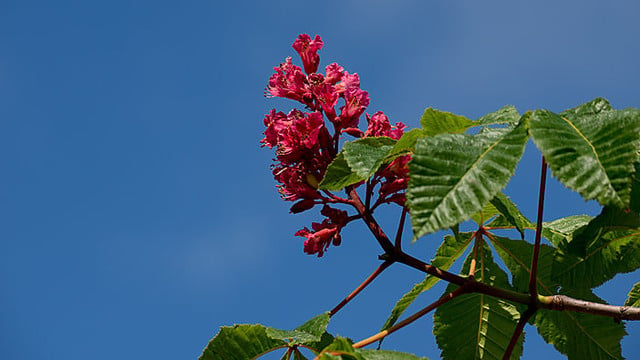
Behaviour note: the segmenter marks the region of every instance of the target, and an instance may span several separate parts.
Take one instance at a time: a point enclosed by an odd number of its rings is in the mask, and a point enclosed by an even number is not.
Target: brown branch
[[[351,187],[351,188],[347,190],[353,205],[361,216],[386,254],[394,254],[394,246],[381,228],[375,220],[369,211],[362,202],[355,188]]]
[[[396,236],[394,246],[396,252],[401,251],[401,243],[404,226],[407,213],[407,209],[408,208],[404,207],[403,208],[397,232],[396,231]]]
[[[592,302],[573,298],[565,295],[553,295],[551,296],[538,296],[538,299],[543,308],[560,311],[568,311],[586,313],[608,317],[611,317],[617,320],[640,320],[640,307],[622,306],[618,306]]]
[[[402,321],[389,328],[378,333],[368,338],[353,344],[353,348],[360,348],[380,340],[401,328],[406,326],[433,310],[458,296],[467,292],[464,286],[463,286],[443,296],[431,304]]]
[[[330,316],[332,316],[336,313],[357,295],[365,288],[379,275],[394,262],[389,260],[388,260],[383,263],[368,277],[351,293],[347,296],[336,306],[330,311]]]
[[[544,198],[546,179],[547,168],[544,156],[543,155],[542,159],[539,194],[537,220],[534,247],[532,257],[531,269],[529,283],[529,292],[533,301],[537,296],[537,287],[536,283],[537,277],[537,269],[539,254],[540,244],[542,229],[542,222],[544,202]]]
[[[533,306],[529,306],[525,312],[521,316],[517,324],[503,357],[503,360],[509,360],[517,342],[523,331],[524,327],[533,314],[536,312],[537,308]]]

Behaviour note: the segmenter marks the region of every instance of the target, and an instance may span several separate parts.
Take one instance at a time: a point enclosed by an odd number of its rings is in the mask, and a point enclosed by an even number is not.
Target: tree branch
[[[332,316],[336,313],[357,295],[365,288],[379,275],[394,262],[389,260],[388,260],[383,263],[368,277],[354,290],[346,297],[336,306],[330,311],[330,316]]]
[[[537,268],[539,253],[542,228],[542,222],[544,202],[544,195],[545,189],[547,168],[544,156],[543,155],[542,159],[539,194],[537,220],[534,247],[532,257],[531,269],[529,283],[529,292],[533,301],[537,296],[537,287],[536,283],[537,279]]]
[[[407,209],[408,208],[404,207],[403,208],[397,232],[396,231],[396,236],[394,246],[396,252],[401,251],[401,243],[404,226],[407,213]]]
[[[521,316],[517,324],[503,357],[503,360],[509,360],[517,342],[523,331],[524,327],[533,314],[536,312],[537,308],[533,306],[529,306],[525,312]]]
[[[369,211],[362,202],[355,188],[351,187],[348,191],[350,197],[353,205],[361,216],[380,245],[387,254],[394,254],[394,246],[381,228],[375,220]]]
[[[433,310],[458,296],[467,292],[464,286],[463,286],[443,296],[431,304],[402,321],[389,328],[378,333],[368,338],[353,344],[353,348],[360,348],[382,339],[399,329],[408,325]]]
[[[545,309],[561,311],[569,311],[593,314],[602,316],[611,317],[617,320],[640,320],[640,307],[622,306],[618,306],[598,303],[577,299],[564,295],[553,295],[551,296],[538,296],[538,300]]]

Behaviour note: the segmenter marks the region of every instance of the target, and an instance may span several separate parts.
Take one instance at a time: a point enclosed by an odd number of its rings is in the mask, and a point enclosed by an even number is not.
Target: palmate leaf
[[[629,306],[640,307],[640,282],[636,283],[630,291],[624,305]]]
[[[407,194],[407,198],[412,217],[413,230],[416,238],[438,230],[450,227],[469,218],[477,212],[505,186],[514,172],[517,163],[522,155],[528,137],[525,118],[518,126],[489,134],[479,134],[475,136],[463,134],[446,134],[418,139],[413,159],[410,163],[410,178]]]
[[[482,210],[472,215],[471,218],[477,225],[483,225],[491,219],[500,214],[494,205],[489,201],[482,209]]]
[[[612,278],[619,273],[631,272],[640,267],[640,216],[632,212],[627,212],[613,208],[604,208],[599,216],[591,220],[589,224],[574,231],[573,236],[565,242],[561,242],[554,258],[553,267],[554,278],[565,288],[582,288],[589,289],[597,286]]]
[[[529,322],[534,325],[545,341],[554,345],[557,350],[574,360],[591,359],[618,359],[622,357],[621,352],[620,341],[625,334],[624,325],[613,321],[609,318],[587,314],[564,311],[555,311],[539,309]],[[501,237],[491,236],[491,240],[500,256],[513,276],[513,283],[516,290],[523,292],[528,290],[528,286],[533,245],[521,240],[513,240]],[[548,296],[558,294],[560,284],[552,279],[552,266],[555,250],[552,246],[541,245],[538,264],[537,279],[537,286],[539,294]],[[603,302],[587,289],[576,292],[560,292],[566,295],[590,301]]]
[[[524,230],[528,228],[533,228],[534,224],[530,221],[521,213],[517,207],[507,196],[500,192],[499,191],[491,201],[491,203],[501,215],[495,219],[488,226],[492,226],[497,227],[501,224],[509,225],[515,227],[524,239]]]
[[[430,264],[444,270],[448,270],[453,264],[464,252],[473,239],[473,233],[464,232],[453,236],[445,236],[443,242],[437,250],[434,258]],[[412,304],[419,295],[428,290],[441,279],[431,275],[427,275],[423,281],[418,283],[397,302],[392,310],[390,315],[383,326],[381,331],[385,330],[394,325],[407,308]]]
[[[367,179],[376,172],[385,159],[385,158],[396,142],[397,141],[387,137],[368,137],[345,143],[342,150],[328,167],[323,179],[319,185],[319,189],[332,190],[339,190],[345,187]]]
[[[437,134],[463,133],[468,128],[474,125],[474,122],[466,117],[447,112],[440,111],[432,108],[426,108],[420,120],[420,123],[426,135],[430,136],[439,135]]]
[[[384,160],[385,163],[393,160],[401,156],[411,154],[414,152],[415,146],[417,139],[423,137],[427,136],[423,129],[418,129],[416,128],[404,133],[387,154]]]
[[[636,213],[640,214],[640,153],[638,156],[638,160],[634,163],[634,167],[635,171],[632,177],[631,192],[630,209]]]
[[[271,338],[267,335],[265,326],[260,325],[236,325],[232,327],[222,327],[220,331],[209,343],[199,358],[201,360],[245,360],[252,359],[260,355],[281,347],[286,347],[286,341]]]
[[[325,332],[330,319],[329,311],[315,317],[293,330],[285,330],[275,329],[270,327],[266,328],[267,336],[273,339],[285,340],[293,344],[301,344],[315,342],[319,342]]]
[[[319,351],[333,342],[334,338],[325,331],[330,317],[328,312],[314,317],[294,330],[289,331],[276,329],[257,324],[236,325],[232,327],[222,327],[218,334],[211,340],[199,358],[201,360],[249,360],[274,350],[300,344]],[[304,359],[303,354],[296,354],[297,358]]]
[[[563,111],[560,115],[566,118],[571,120],[579,118],[584,116],[595,115],[605,111],[609,111],[613,109],[608,100],[599,97],[595,99],[571,109]]]
[[[320,360],[401,360],[429,360],[423,357],[418,357],[412,354],[385,350],[354,349],[350,340],[345,338],[336,337],[334,341],[322,351],[319,357]]]
[[[630,184],[633,171],[633,163],[636,159],[636,152],[640,143],[640,110],[630,109],[631,110],[605,111],[594,114],[579,111],[566,113],[564,117],[545,110],[536,110],[530,118],[530,130],[533,140],[541,151],[553,173],[564,185],[576,191],[586,199],[596,199],[601,205],[628,208],[630,200]]]
[[[353,171],[347,162],[343,153],[341,151],[329,165],[323,179],[322,180],[319,185],[319,189],[332,190],[340,190],[345,187],[359,182],[363,180],[360,176]]]
[[[520,315],[518,311],[514,305],[501,299],[478,293],[473,293],[460,296],[439,307],[434,315],[434,332],[438,345],[442,351],[442,359],[501,359],[513,333]],[[475,273],[476,279],[484,283],[504,289],[511,289],[506,273],[494,262],[489,248],[484,242],[478,249],[478,261]],[[521,356],[524,339],[524,333],[519,339],[512,354],[512,358],[517,359]],[[467,275],[473,254],[470,254],[464,264],[462,272]],[[458,286],[450,284],[445,292],[452,292]]]
[[[548,222],[543,222],[543,236],[556,247],[562,246],[572,240],[575,230],[576,230],[588,224],[592,219],[592,217],[587,215],[581,214],[583,215],[574,215]]]
[[[517,124],[521,116],[513,105],[508,105],[494,112],[485,115],[476,120],[476,124],[484,126],[490,125],[507,124]]]

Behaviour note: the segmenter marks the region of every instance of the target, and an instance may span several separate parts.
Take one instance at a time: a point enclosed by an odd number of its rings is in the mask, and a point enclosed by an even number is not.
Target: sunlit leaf
[[[587,112],[575,112],[570,116],[561,116],[545,110],[536,110],[530,118],[530,131],[534,141],[543,154],[555,177],[568,187],[576,191],[586,199],[596,199],[601,205],[625,208],[629,207],[631,177],[633,170],[633,163],[636,159],[636,152],[640,144],[640,110],[631,109],[616,111],[604,111],[591,115]]]
[[[484,207],[507,183],[514,172],[528,138],[525,120],[516,127],[509,129],[502,129],[501,136],[494,133],[484,135],[448,134],[418,139],[413,159],[410,163],[410,178],[407,198],[411,213],[414,233],[416,238],[454,225],[469,218]]]
[[[500,214],[489,226],[496,226],[501,223],[506,223],[516,228],[520,233],[522,238],[524,238],[524,230],[528,228],[533,228],[535,225],[522,214],[517,207],[507,196],[500,192],[498,192],[494,198],[490,202]]]
[[[331,316],[326,312],[311,319],[297,328],[289,331],[276,329],[268,327],[266,330],[268,336],[274,339],[285,340],[292,343],[303,343],[316,342],[320,341],[322,336],[325,332]]]
[[[365,180],[375,173],[383,162],[396,141],[387,137],[369,137],[345,143],[342,150],[328,167],[323,179],[319,185],[319,189],[332,190],[339,190],[345,187],[359,182]]]
[[[199,358],[201,360],[248,360],[275,349],[286,347],[286,342],[282,340],[274,339],[268,336],[265,327],[261,325],[236,325],[232,327],[222,327],[219,332],[209,343]]]
[[[426,108],[420,120],[420,123],[426,135],[431,136],[440,134],[457,133],[462,133],[468,128],[474,125],[474,122],[463,116],[453,114],[449,112],[444,112],[430,108]]]
[[[508,105],[494,112],[485,115],[476,120],[476,124],[486,126],[486,125],[507,124],[517,124],[521,116],[513,105]]]
[[[590,221],[587,225],[575,230],[572,237],[561,243],[555,255],[553,266],[554,279],[567,288],[579,288],[590,289],[603,283],[619,273],[631,272],[640,267],[640,216],[633,212],[628,212],[618,209],[605,207],[600,215]]]
[[[629,306],[640,307],[640,282],[637,282],[630,291],[624,305]]]

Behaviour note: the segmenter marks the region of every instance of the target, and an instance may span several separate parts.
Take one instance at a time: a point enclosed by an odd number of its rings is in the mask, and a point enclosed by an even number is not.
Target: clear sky
[[[195,359],[221,325],[255,322],[288,329],[332,307],[376,267],[379,248],[360,223],[343,232],[343,244],[320,259],[302,253],[302,240],[292,234],[320,217],[317,213],[288,215],[289,204],[279,200],[269,169],[272,152],[260,148],[263,115],[274,107],[285,112],[296,104],[262,97],[272,67],[295,54],[290,44],[299,33],[319,34],[326,43],[320,54],[322,67],[334,61],[359,75],[372,100],[367,112],[383,111],[393,120],[415,127],[424,108],[430,106],[475,118],[511,103],[522,111],[543,107],[557,112],[602,95],[618,108],[639,107],[640,3],[633,1],[354,1],[110,1],[106,2],[3,0],[0,6],[0,359]],[[398,265],[339,313],[331,322],[329,331],[358,340],[377,332],[395,302],[421,275]],[[507,194],[522,204],[524,213],[534,219],[539,158],[531,143]],[[439,357],[428,316],[389,338],[384,346],[435,358]],[[545,221],[576,213],[596,214],[598,209],[565,190],[551,179]],[[598,289],[599,296],[620,305],[640,272],[618,276],[614,284]],[[534,329],[526,327],[525,359],[562,358],[540,340]],[[631,359],[640,355],[640,326],[632,324],[623,343],[624,354]],[[423,259],[431,259],[438,237],[426,237],[407,249]],[[397,209],[391,209],[382,225],[392,231],[396,225]],[[413,311],[432,301],[439,292],[420,298]]]

